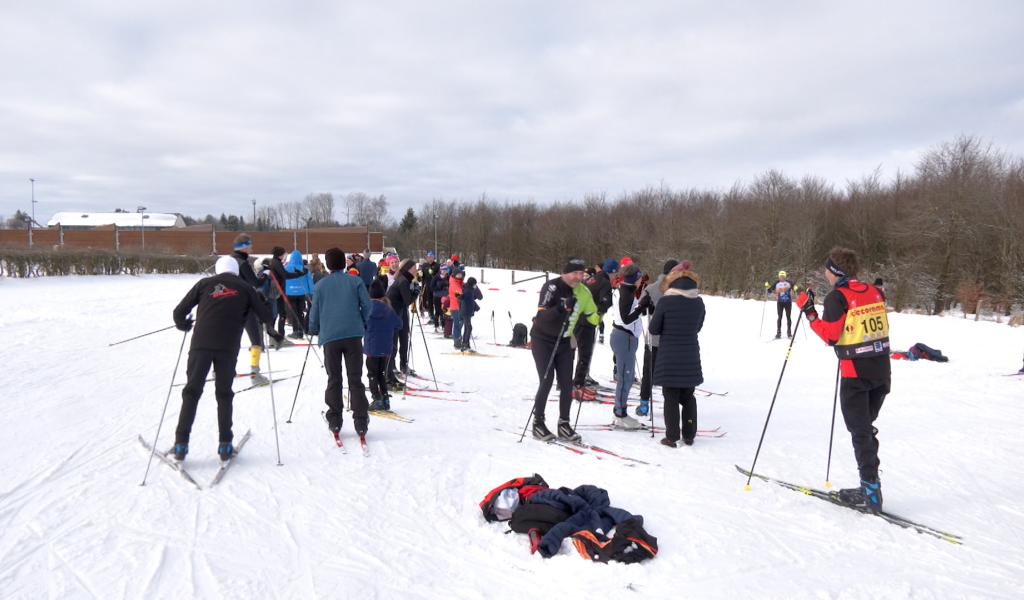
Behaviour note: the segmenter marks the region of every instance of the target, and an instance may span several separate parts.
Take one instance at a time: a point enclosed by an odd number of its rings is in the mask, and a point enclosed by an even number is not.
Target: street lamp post
[[[31,187],[31,219],[29,222],[29,247],[33,247],[33,239],[32,230],[35,220],[34,212],[36,201],[34,197],[34,187],[35,179],[30,177]]]
[[[437,229],[437,209],[435,204],[433,215],[434,225],[434,250],[435,258],[438,257]]]
[[[252,199],[253,211],[253,219],[252,228],[254,231],[257,227],[256,207],[256,202],[255,198]]]
[[[145,253],[145,238],[144,231],[145,233],[144,220],[145,216],[144,213],[147,208],[143,206],[137,206],[137,212],[140,213],[141,235],[142,252]]]

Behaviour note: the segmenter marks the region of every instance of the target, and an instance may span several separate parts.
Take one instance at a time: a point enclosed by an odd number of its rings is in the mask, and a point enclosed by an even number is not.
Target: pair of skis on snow
[[[336,445],[340,449],[343,454],[348,454],[347,449],[344,444],[339,432],[331,432]],[[359,441],[362,454],[365,458],[370,456],[370,454],[367,441],[365,435],[359,435]]]
[[[638,464],[650,466],[661,466],[640,459],[624,455],[602,447],[582,442],[575,442],[558,438],[557,437],[550,440],[539,440],[533,437],[527,432],[527,437],[539,442],[551,445],[560,446],[578,455],[584,455],[591,453],[599,460],[606,458],[611,458],[619,460],[627,464],[627,466],[634,466]],[[496,427],[495,430],[511,434],[517,436],[522,435],[516,432]]]
[[[736,469],[744,475],[772,483],[791,490],[832,503],[832,504],[866,514],[876,516],[892,524],[943,540],[955,545],[964,544],[961,536],[934,528],[886,511],[874,512],[858,507],[847,504],[841,501],[837,492],[831,492],[803,486],[751,472],[735,464]]]
[[[138,439],[141,444],[148,452],[152,453],[163,463],[180,474],[185,480],[201,491],[203,488],[184,467],[181,462],[174,460],[171,456],[173,453],[173,447],[169,450],[165,452],[154,452],[152,446],[139,434]],[[207,487],[212,487],[218,484],[223,478],[227,471],[251,436],[251,430],[249,430],[242,437],[238,444],[234,446],[234,452],[231,458],[225,461],[220,461],[220,466],[211,481]]]
[[[615,426],[614,424],[586,424],[578,426],[576,430],[583,431],[612,431],[635,432],[650,432],[651,428],[649,424],[641,422],[641,426],[634,429],[629,429]],[[710,429],[698,429],[696,435],[699,437],[720,438],[725,436],[727,432],[721,431],[721,426]],[[655,433],[664,433],[664,427],[654,427]]]

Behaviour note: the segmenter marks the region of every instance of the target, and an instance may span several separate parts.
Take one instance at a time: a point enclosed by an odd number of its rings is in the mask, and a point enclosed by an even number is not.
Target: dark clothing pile
[[[607,490],[591,485],[582,485],[572,489],[566,487],[549,488],[540,475],[508,481],[491,491],[480,504],[486,520],[496,520],[494,505],[509,488],[518,492],[518,496],[513,495],[515,507],[511,512],[510,524],[513,531],[530,534],[532,551],[537,551],[546,559],[560,552],[563,540],[570,538],[575,548],[583,558],[600,562],[613,561],[627,563],[639,562],[657,556],[658,540],[643,529],[643,517],[611,505]],[[502,498],[504,509],[508,512],[507,499]]]

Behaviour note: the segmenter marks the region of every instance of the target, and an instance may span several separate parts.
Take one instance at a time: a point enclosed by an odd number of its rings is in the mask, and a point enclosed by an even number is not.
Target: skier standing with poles
[[[373,310],[367,289],[360,278],[348,276],[345,270],[345,255],[339,248],[331,248],[325,254],[325,261],[330,274],[315,285],[309,319],[310,334],[318,336],[318,344],[324,349],[324,362],[328,377],[325,399],[328,409],[326,417],[330,431],[336,434],[340,431],[343,420],[342,373],[343,367],[348,377],[348,386],[355,430],[360,437],[364,436],[368,427],[367,401],[362,380],[362,339],[365,332],[365,325]]]
[[[775,294],[777,303],[777,328],[775,339],[781,339],[781,325],[783,313],[786,317],[787,331],[787,339],[792,337],[792,326],[791,317],[793,285],[788,278],[786,271],[779,271],[778,276],[778,281],[767,289],[767,293]]]
[[[860,487],[841,489],[838,493],[839,499],[846,504],[872,512],[882,511],[883,500],[878,473],[879,468],[877,429],[873,426],[891,386],[891,368],[889,354],[889,329],[884,295],[875,287],[855,279],[859,269],[859,261],[855,251],[835,246],[830,252],[825,264],[825,277],[833,288],[824,299],[824,311],[820,319],[814,305],[814,295],[812,290],[801,293],[797,301],[798,307],[806,316],[812,330],[827,344],[834,347],[840,362],[840,407],[847,428],[850,433],[860,477]]]
[[[556,437],[545,425],[545,412],[548,396],[553,382],[556,377],[560,386],[558,433],[560,439],[576,442],[581,439],[571,426],[569,420],[572,401],[572,386],[574,350],[570,338],[569,321],[578,311],[573,290],[583,280],[585,263],[581,260],[575,258],[568,260],[560,277],[545,284],[539,293],[538,310],[531,329],[532,352],[539,378],[539,383],[534,405],[532,434],[536,439],[547,441]]]
[[[189,331],[194,324],[187,316],[198,304],[197,322],[190,346],[187,365],[187,382],[182,391],[182,404],[175,436],[174,457],[179,462],[187,456],[191,430],[207,376],[212,364],[215,375],[215,393],[218,405],[219,447],[217,452],[223,462],[234,455],[232,425],[233,382],[239,349],[238,342],[251,314],[264,323],[271,324],[272,316],[270,309],[250,284],[239,277],[239,264],[233,256],[226,256],[218,259],[215,265],[215,276],[202,279],[193,286],[173,311],[173,318],[178,330]]]

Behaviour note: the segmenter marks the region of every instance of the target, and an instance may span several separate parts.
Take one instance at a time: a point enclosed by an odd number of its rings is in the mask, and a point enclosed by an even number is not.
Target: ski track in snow
[[[154,438],[182,336],[175,329],[113,347],[106,344],[169,325],[171,310],[197,276],[69,277],[0,281],[0,299],[7,308],[5,417],[0,500],[0,587],[5,598],[313,598],[446,598],[519,597],[525,581],[538,590],[571,590],[572,595],[605,597],[619,590],[653,596],[902,598],[907,597],[1017,598],[1024,574],[1021,444],[1018,439],[1024,381],[1002,376],[1020,362],[1021,333],[1004,325],[946,317],[892,315],[893,348],[904,349],[919,341],[944,350],[951,363],[893,361],[893,387],[877,423],[887,510],[964,537],[959,547],[756,480],[748,494],[732,465],[750,466],[787,344],[761,344],[772,324],[757,335],[762,303],[707,297],[708,317],[700,337],[706,389],[730,392],[728,397],[698,397],[700,427],[722,427],[724,438],[699,438],[693,448],[667,449],[644,433],[584,431],[585,441],[662,466],[648,467],[588,453],[580,455],[492,430],[521,431],[538,381],[530,352],[492,346],[491,309],[498,343],[512,337],[508,314],[528,324],[540,281],[510,286],[508,272],[488,269],[474,328],[481,351],[501,357],[484,359],[449,354],[452,342],[426,332],[437,378],[474,393],[463,403],[395,395],[392,408],[417,421],[411,424],[371,418],[369,458],[361,456],[348,412],[342,433],[349,454],[336,450],[320,416],[326,374],[310,356],[291,424],[284,424],[299,380],[274,385],[283,466],[277,467],[269,389],[249,391],[235,399],[235,434],[251,428],[254,435],[219,485],[207,487],[217,468],[216,404],[210,384],[200,404],[186,467],[205,489],[199,492],[155,459],[144,488],[139,485],[148,459],[135,437]],[[592,483],[608,490],[613,504],[644,516],[647,529],[660,540],[660,556],[642,565],[596,565],[580,559],[568,543],[549,561],[529,554],[527,538],[483,521],[476,503],[495,484],[537,471],[554,486]],[[814,337],[799,331],[755,471],[820,489],[824,484],[835,369],[835,355]],[[856,483],[856,471],[848,435],[838,414],[830,479],[836,489]],[[180,389],[174,388],[156,449],[170,447],[180,404]],[[273,352],[273,366],[299,373],[305,347]],[[414,318],[412,366],[423,376],[431,376],[422,339]],[[611,348],[598,344],[592,369],[599,381],[611,377]],[[585,404],[579,423],[608,423],[612,406]],[[184,381],[186,349],[175,381]],[[248,352],[239,354],[240,373],[247,368]],[[557,416],[557,403],[548,404],[548,420]]]

